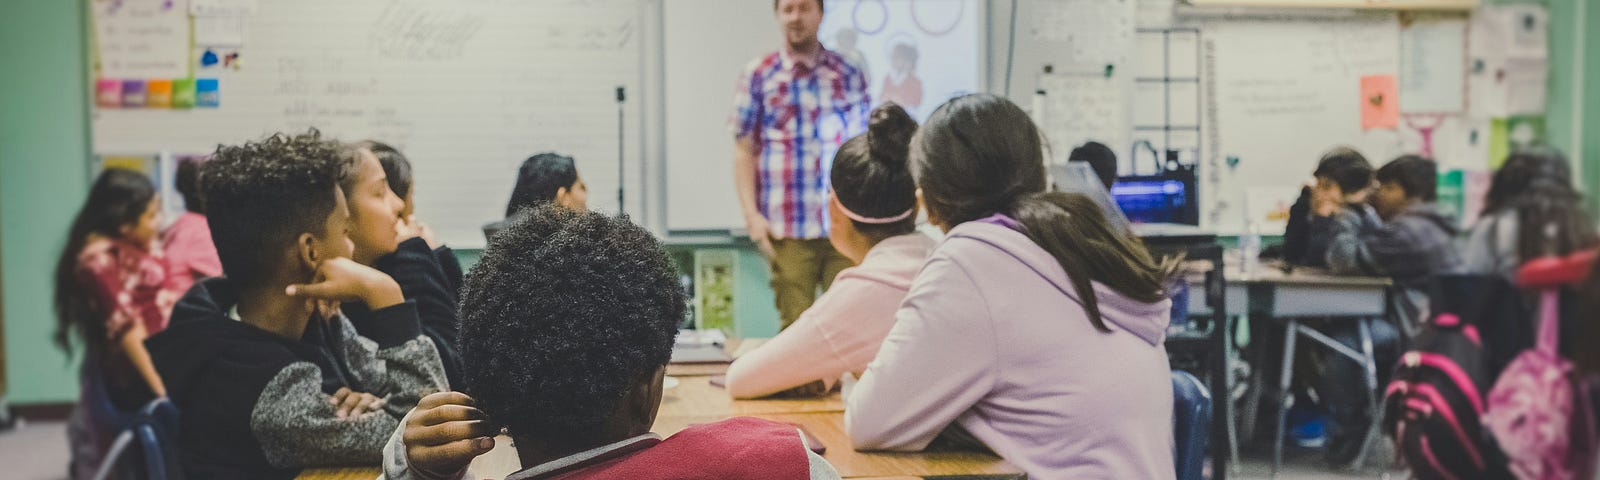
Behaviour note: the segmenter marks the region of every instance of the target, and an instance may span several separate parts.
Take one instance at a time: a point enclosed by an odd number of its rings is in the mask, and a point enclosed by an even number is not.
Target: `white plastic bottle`
[[[1250,220],[1245,234],[1240,237],[1239,242],[1242,259],[1242,273],[1247,277],[1254,277],[1259,272],[1262,243],[1259,223]]]

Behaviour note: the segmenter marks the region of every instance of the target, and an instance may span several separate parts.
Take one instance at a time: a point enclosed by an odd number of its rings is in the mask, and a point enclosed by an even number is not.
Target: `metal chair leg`
[[[1284,439],[1286,433],[1287,407],[1292,397],[1290,393],[1290,385],[1292,380],[1294,355],[1296,342],[1299,334],[1299,324],[1297,320],[1289,319],[1286,326],[1284,352],[1278,392],[1279,400],[1277,407],[1275,438],[1273,449],[1272,475],[1276,477],[1281,469]]]

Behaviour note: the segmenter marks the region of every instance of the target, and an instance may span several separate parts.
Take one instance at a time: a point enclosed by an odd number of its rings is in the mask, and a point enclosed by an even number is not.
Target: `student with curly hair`
[[[404,300],[400,286],[387,275],[351,260],[350,217],[339,183],[350,163],[350,150],[313,132],[305,135],[276,135],[261,141],[221,147],[201,172],[211,230],[225,276],[202,281],[179,302],[168,329],[145,342],[175,404],[182,412],[178,435],[184,469],[190,478],[293,478],[302,468],[379,462],[382,445],[399,420],[424,395],[446,389],[435,345],[422,334],[415,304]],[[318,307],[357,300],[371,308],[379,327],[359,337],[348,320]],[[308,329],[319,328],[337,342],[315,343],[302,340]]]
[[[503,427],[512,438],[523,468],[508,479],[586,479],[749,478],[778,479],[839,478],[830,465],[807,450],[796,427],[756,419],[740,418],[693,426],[665,440],[650,432],[663,396],[663,376],[686,305],[671,261],[651,233],[625,219],[546,205],[518,214],[493,238],[463,290],[461,338],[465,391],[437,394],[424,399],[384,449],[386,478],[473,478],[465,470],[472,458],[493,448],[492,434]]]

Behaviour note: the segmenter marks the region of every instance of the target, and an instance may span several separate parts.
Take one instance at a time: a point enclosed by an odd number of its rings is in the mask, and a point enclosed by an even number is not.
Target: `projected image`
[[[952,97],[979,91],[983,64],[980,57],[980,24],[983,18],[980,0],[826,0],[826,13],[818,34],[826,47],[839,53],[865,72],[874,104],[892,101],[904,107],[918,120],[923,120],[940,104]]]

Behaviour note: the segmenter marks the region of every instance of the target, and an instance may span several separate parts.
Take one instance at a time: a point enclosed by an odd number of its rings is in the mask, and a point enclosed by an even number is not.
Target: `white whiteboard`
[[[674,232],[726,232],[744,227],[733,181],[733,139],[727,121],[732,108],[737,77],[748,63],[781,47],[783,40],[770,2],[765,0],[666,0],[662,5],[664,121],[665,229]],[[909,109],[921,119],[954,94],[983,91],[988,75],[984,38],[988,32],[987,0],[903,0],[875,1],[833,0],[826,2],[825,18],[819,35],[826,46],[836,46],[838,29],[850,25],[869,32],[858,35],[858,48],[872,64],[869,82],[875,104],[888,68],[888,48],[909,38],[920,52],[917,70],[924,83],[921,108]]]
[[[1401,153],[1400,134],[1395,130],[1363,130],[1360,111],[1360,78],[1366,75],[1395,75],[1400,70],[1399,22],[1394,14],[1377,14],[1340,18],[1301,18],[1212,21],[1201,28],[1211,56],[1207,80],[1211,93],[1206,105],[1215,112],[1202,120],[1208,123],[1208,155],[1239,158],[1236,168],[1218,160],[1217,184],[1206,182],[1210,175],[1202,170],[1200,193],[1202,224],[1223,232],[1241,232],[1246,221],[1246,192],[1263,187],[1292,192],[1300,182],[1307,181],[1323,153],[1338,145],[1358,148],[1376,167]]]
[[[176,111],[99,109],[92,114],[93,150],[102,153],[159,152],[208,153],[220,143],[236,143],[279,131],[300,132],[311,126],[341,140],[375,139],[396,145],[414,163],[418,217],[432,225],[443,241],[459,247],[483,246],[482,224],[501,218],[521,160],[534,153],[556,150],[573,156],[590,190],[591,209],[617,212],[616,189],[621,180],[628,184],[627,211],[640,214],[644,193],[639,176],[644,124],[640,111],[642,3],[636,0],[339,0],[276,0],[259,2],[259,12],[247,18],[240,71],[197,71],[197,77],[220,79],[221,108]],[[626,136],[627,178],[618,179],[618,110],[614,88],[628,88]]]

